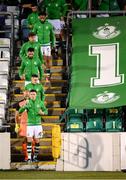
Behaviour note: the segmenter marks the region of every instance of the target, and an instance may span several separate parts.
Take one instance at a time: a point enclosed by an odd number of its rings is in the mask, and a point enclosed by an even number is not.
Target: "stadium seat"
[[[0,67],[2,67],[0,71],[0,74],[7,74],[8,76],[9,70],[9,64],[8,60],[0,60]]]
[[[1,91],[1,88],[0,91],[0,103],[2,103],[6,104],[7,99],[7,95],[6,90]]]
[[[65,130],[67,132],[81,132],[85,131],[83,120],[83,118],[82,114],[76,113],[78,114],[70,114],[68,118],[66,123]]]
[[[2,75],[4,74],[0,74],[0,88],[1,88],[5,89],[3,88],[8,89],[8,75],[4,75],[6,74]]]
[[[83,132],[85,131],[84,122],[84,117],[83,110],[73,109],[69,109],[63,114],[62,119],[63,121],[63,119],[65,120],[65,124],[64,131],[67,132]]]
[[[12,13],[16,16],[19,16],[19,7],[17,6],[7,6],[7,12],[14,12]]]
[[[14,31],[14,35],[16,39],[18,38],[19,24],[19,20],[18,19],[14,19],[14,29],[15,27]],[[11,26],[12,20],[10,19],[5,19],[5,24],[9,29]],[[6,36],[9,38],[11,38],[11,33],[9,32],[5,34],[7,35]]]
[[[0,103],[0,119],[5,119],[5,104],[4,103]]]
[[[6,48],[4,47],[10,48],[10,38],[0,38],[0,48],[3,48],[1,47]]]
[[[19,20],[18,19],[14,19],[14,23],[16,29],[17,28],[19,27]],[[11,26],[11,19],[5,19],[5,23],[7,26]]]
[[[107,109],[106,116],[106,121],[105,126],[106,132],[119,132],[123,131],[122,122],[122,116],[121,109],[119,108],[115,108],[111,109]]]
[[[0,60],[8,60],[9,62],[10,58],[10,49],[6,47],[0,47]]]
[[[88,120],[86,124],[86,132],[102,132],[103,130],[103,125],[101,117],[100,120],[98,117],[96,118],[97,117],[89,119]]]
[[[87,110],[87,117],[86,128],[86,132],[100,132],[104,131],[103,126],[103,110],[101,109],[89,109],[91,110]]]
[[[14,24],[15,30],[14,28],[14,33],[16,40],[18,38],[19,24],[19,7],[17,6],[7,6],[7,12],[12,12],[14,15]],[[7,19],[5,19],[5,24],[7,27],[8,28],[9,27],[10,28],[12,23],[11,16],[7,16]],[[6,34],[6,38],[7,37],[11,38],[11,33],[7,32]]]

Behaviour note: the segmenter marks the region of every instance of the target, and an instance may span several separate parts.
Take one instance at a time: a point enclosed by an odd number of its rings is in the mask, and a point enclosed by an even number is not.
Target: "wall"
[[[120,171],[121,169],[121,159],[123,159],[123,157],[121,157],[121,133],[63,133],[62,136],[62,151],[60,159],[58,161],[56,170],[59,171],[88,171]],[[124,167],[126,165],[125,161],[124,163]],[[123,146],[123,150],[124,152],[124,148]]]
[[[10,157],[11,159],[10,150],[10,133],[0,133],[0,169],[10,169]]]

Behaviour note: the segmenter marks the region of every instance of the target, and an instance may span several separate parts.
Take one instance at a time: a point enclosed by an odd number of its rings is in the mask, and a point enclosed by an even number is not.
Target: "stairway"
[[[46,83],[44,79],[42,81],[43,87],[44,85],[45,95],[45,104],[48,109],[48,115],[46,115],[42,116],[42,124],[44,132],[44,135],[40,142],[40,149],[39,158],[40,162],[36,165],[38,166],[39,163],[39,169],[43,169],[44,166],[49,167],[55,167],[56,165],[56,160],[52,155],[52,128],[53,124],[59,124],[62,130],[63,128],[64,123],[59,123],[57,122],[62,114],[64,113],[66,105],[67,89],[67,78],[65,73],[66,71],[65,63],[63,62],[64,60],[60,58],[61,59],[53,59],[52,63],[53,63],[51,70],[52,76],[51,74],[51,79],[50,83]],[[22,139],[18,137],[16,133],[14,131],[15,125],[14,121],[15,111],[15,106],[16,102],[20,101],[23,97],[22,91],[24,86],[24,82],[25,81],[16,79],[20,63],[16,61],[15,65],[12,70],[11,88],[10,101],[9,114],[11,129],[11,168],[14,169],[19,169],[23,167],[28,165],[24,162],[23,163],[24,158],[24,154],[22,152]],[[34,163],[31,164],[34,165]]]

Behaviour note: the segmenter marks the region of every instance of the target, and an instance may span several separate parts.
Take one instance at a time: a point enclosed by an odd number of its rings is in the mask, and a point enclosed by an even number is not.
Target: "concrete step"
[[[45,94],[45,101],[49,101],[48,102],[52,101],[56,101],[65,100],[65,99],[67,96],[67,94],[65,93],[61,93],[63,94]],[[11,101],[14,102],[12,101],[16,102],[15,101],[17,102],[23,99],[23,94],[11,94]]]
[[[61,129],[61,131],[62,131],[65,124],[64,122],[54,122],[56,123],[52,122],[48,123],[46,122],[42,122],[43,134],[42,142],[43,141],[44,141],[48,140],[46,139],[43,140],[43,138],[48,138],[44,135],[50,134],[48,135],[51,135],[52,127],[55,125],[59,125]],[[11,123],[10,124],[11,128],[15,128],[15,123],[13,122]],[[16,138],[18,141],[18,137],[20,139],[17,135],[16,133],[15,136],[10,138],[15,139]],[[17,140],[13,140],[15,141]]]
[[[46,123],[54,123],[58,121],[60,117],[59,115],[55,116],[54,116],[44,115],[46,116],[42,116],[42,121]],[[15,119],[15,111],[10,111],[9,114],[10,118],[10,122],[15,122],[14,117]]]
[[[53,72],[55,73],[51,73],[51,75],[50,79],[53,80],[58,80],[67,79],[67,77],[64,72]],[[18,80],[20,80],[20,78],[18,74],[18,70],[15,70],[13,74],[13,79]],[[47,78],[46,77],[46,74],[44,72],[43,79]]]
[[[60,93],[58,94],[63,93],[67,93],[68,89],[67,87],[58,87],[60,86],[55,87],[45,86],[44,88],[43,86],[45,94],[49,94],[50,93],[52,94],[55,93],[53,94],[57,93],[55,94]],[[23,93],[24,89],[24,87],[14,87],[11,89],[11,93],[15,94],[19,94]]]
[[[51,101],[53,102],[49,101],[45,101],[45,106],[48,108],[53,108],[51,107],[59,108],[57,107],[61,108],[59,107],[65,107],[65,103],[64,105],[63,100],[62,102],[60,101]],[[16,108],[17,104],[17,101],[13,101],[10,106],[10,108]]]
[[[20,146],[22,146],[23,140],[23,138],[11,138],[11,147]],[[52,138],[41,138],[40,141],[40,146],[51,146],[52,144]]]
[[[53,66],[63,66],[63,59],[59,59],[55,60],[53,58],[52,62]]]
[[[43,161],[39,162],[32,162],[29,164],[26,162],[15,162],[11,163],[11,169],[14,170],[18,170],[16,169],[21,170],[38,170],[36,169],[41,170],[51,170],[51,171],[56,169],[56,163],[58,162],[54,161]]]
[[[48,108],[48,115],[56,116],[61,115],[64,113],[65,109],[66,108]],[[12,113],[15,114],[16,109],[14,108],[9,108],[9,111],[11,115]]]
[[[51,69],[51,73],[59,73],[57,72],[61,73],[59,72],[65,72],[66,67],[64,66],[52,66]],[[14,74],[18,73],[18,71],[20,67],[21,66],[17,66],[14,68],[13,69]]]
[[[52,65],[55,66],[63,66],[63,59],[53,59],[52,61]],[[16,61],[16,65],[17,67],[20,66],[21,62],[21,61],[20,59],[17,63]]]
[[[45,79],[44,81],[43,79],[41,82],[44,87],[55,87],[59,86],[60,87],[64,87],[65,86],[66,88],[68,83],[67,80],[50,80],[50,83],[46,83]],[[24,85],[24,80],[13,80],[12,82],[13,86],[18,87],[22,87],[23,89]]]

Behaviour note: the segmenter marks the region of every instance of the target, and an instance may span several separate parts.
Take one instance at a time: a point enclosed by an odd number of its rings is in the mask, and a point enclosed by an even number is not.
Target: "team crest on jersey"
[[[117,29],[117,27],[109,25],[107,22],[105,25],[98,27],[96,31],[94,33],[93,31],[93,36],[99,39],[110,39],[114,38],[120,34],[121,32],[121,31]]]
[[[100,94],[97,94],[96,97],[91,99],[91,101],[98,104],[102,104],[111,103],[119,99],[120,97],[121,96],[114,94],[116,93],[106,91]]]

